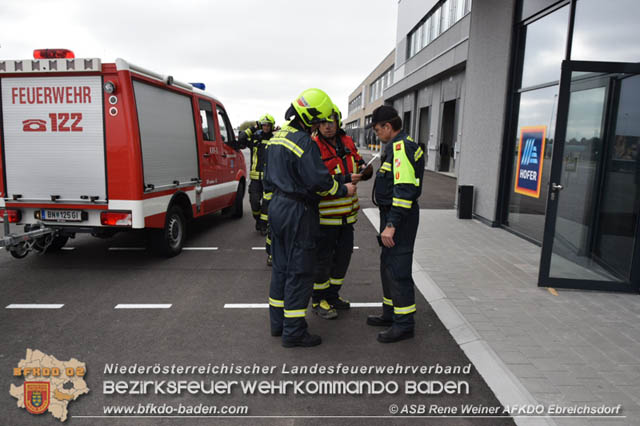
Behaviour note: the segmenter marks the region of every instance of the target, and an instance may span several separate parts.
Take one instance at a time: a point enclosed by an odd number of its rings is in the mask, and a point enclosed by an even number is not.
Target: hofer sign
[[[516,170],[516,175],[514,192],[539,199],[541,185],[546,134],[546,126],[536,126],[534,127],[523,127],[521,130],[518,148],[519,155]]]

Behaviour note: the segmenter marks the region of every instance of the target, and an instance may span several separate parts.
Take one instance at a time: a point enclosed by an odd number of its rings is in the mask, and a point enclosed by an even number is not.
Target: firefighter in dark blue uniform
[[[367,325],[389,327],[386,331],[380,332],[377,338],[381,343],[390,343],[414,337],[414,315],[416,310],[412,264],[414,246],[419,220],[419,209],[417,201],[421,193],[424,170],[424,146],[416,142],[402,130],[402,122],[396,110],[389,106],[384,105],[374,110],[372,117],[373,128],[380,140],[385,144],[381,158],[381,166],[376,175],[374,187],[374,202],[378,205],[380,213],[380,236],[382,247],[380,262],[380,268],[383,291],[383,314],[378,316],[368,316]]]
[[[253,216],[256,222],[255,227],[262,235],[267,235],[267,215],[265,201],[263,198],[263,178],[264,164],[266,160],[266,148],[268,141],[272,136],[275,123],[274,117],[266,113],[256,124],[257,125],[239,133],[239,143],[241,148],[249,147],[251,151],[251,158],[249,194],[251,208]]]
[[[321,343],[321,338],[308,332],[305,318],[308,303],[313,289],[316,235],[319,227],[318,201],[324,196],[331,195],[341,197],[355,194],[355,185],[351,183],[343,184],[329,173],[322,160],[316,143],[311,140],[310,133],[318,123],[332,119],[333,103],[327,94],[318,89],[308,89],[295,99],[285,116],[286,119],[294,118],[274,134],[268,145],[265,179],[266,189],[274,192],[269,207],[269,224],[271,233],[273,265],[269,296],[271,335],[282,336],[282,345],[286,347],[301,346],[314,346]]]

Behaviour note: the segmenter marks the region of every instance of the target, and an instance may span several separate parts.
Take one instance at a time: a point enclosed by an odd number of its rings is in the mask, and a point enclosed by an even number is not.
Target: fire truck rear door
[[[6,76],[1,78],[3,140],[7,196],[21,195],[20,199],[27,201],[51,201],[52,196],[57,196],[58,201],[81,201],[89,197],[97,197],[98,201],[106,201],[105,149],[103,111],[102,78],[98,76],[71,76],[15,77]]]

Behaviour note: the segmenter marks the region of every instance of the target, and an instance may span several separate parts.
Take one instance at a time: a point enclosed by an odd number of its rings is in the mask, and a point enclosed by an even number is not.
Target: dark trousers
[[[267,255],[271,256],[271,232],[268,220],[268,211],[270,200],[265,198],[264,197],[262,201],[261,220],[265,220],[266,224],[267,233],[266,237],[265,246]],[[270,194],[273,195],[273,193]]]
[[[312,206],[299,201],[288,198],[275,192],[269,207],[269,220],[271,232],[273,260],[271,282],[269,294],[269,306],[271,329],[273,333],[282,330],[282,340],[294,340],[302,336],[308,327],[305,319],[307,306],[313,289],[314,267],[316,244],[316,236],[319,225],[319,220],[317,206]]]
[[[321,299],[332,300],[337,299],[349,266],[351,257],[353,252],[354,236],[354,231],[352,223],[338,226],[326,225],[320,225],[318,236],[316,239],[317,249],[315,271],[315,279],[312,299],[314,303],[318,303]]]
[[[262,208],[263,188],[263,184],[261,180],[251,180],[249,187],[249,199],[253,216],[256,221],[256,229],[262,228],[266,229],[266,219],[261,219]]]
[[[415,240],[419,221],[419,209],[415,201],[410,212],[396,228],[394,236],[394,247],[390,248],[382,247],[380,262],[380,269],[383,292],[383,317],[388,318],[393,318],[393,326],[405,330],[414,328],[415,299],[414,286],[412,275],[412,263]],[[382,208],[380,212],[380,233],[384,230],[386,223],[386,214],[388,210]]]

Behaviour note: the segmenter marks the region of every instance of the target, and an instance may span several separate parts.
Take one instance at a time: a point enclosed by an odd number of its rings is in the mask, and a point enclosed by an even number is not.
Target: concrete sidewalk
[[[429,302],[444,324],[503,404],[556,404],[562,406],[612,406],[622,404],[624,419],[548,418],[515,418],[517,424],[598,425],[640,424],[640,296],[636,295],[583,291],[557,290],[557,295],[536,285],[541,248],[502,229],[489,227],[475,220],[458,220],[454,210],[421,210],[420,225],[414,256],[414,277],[417,287]],[[365,212],[374,225],[378,223],[377,210],[367,208]]]

